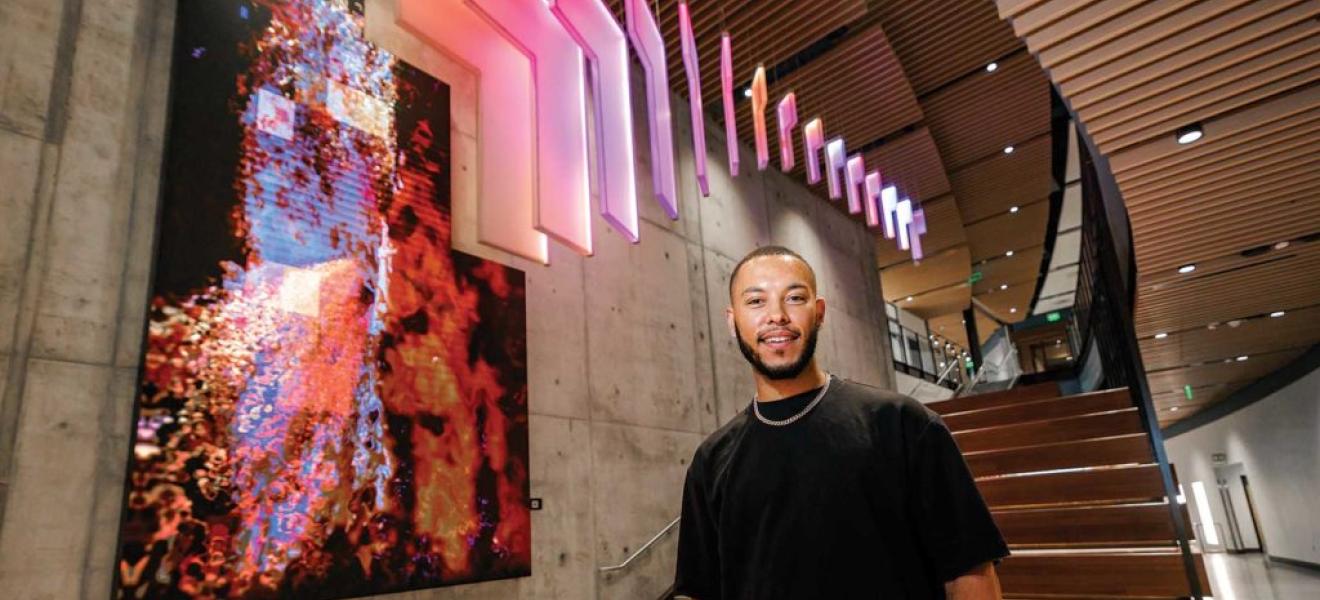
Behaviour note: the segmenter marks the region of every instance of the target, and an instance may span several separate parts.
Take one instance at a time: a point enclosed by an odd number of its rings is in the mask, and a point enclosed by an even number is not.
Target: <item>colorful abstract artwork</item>
[[[360,3],[347,0],[179,1],[174,72],[157,245],[115,578],[118,598],[344,598],[530,574],[530,534],[524,278],[522,272],[451,250],[449,88],[365,41]]]

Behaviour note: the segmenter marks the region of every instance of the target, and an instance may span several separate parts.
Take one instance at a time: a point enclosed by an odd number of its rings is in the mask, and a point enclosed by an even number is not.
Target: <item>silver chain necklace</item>
[[[827,374],[827,378],[825,384],[809,404],[802,410],[796,414],[784,420],[775,420],[769,419],[762,415],[759,409],[760,402],[753,396],[753,407],[756,417],[763,423],[767,425],[780,427],[789,425],[799,420],[804,417],[813,410],[816,405],[821,401],[828,390],[833,377]]]

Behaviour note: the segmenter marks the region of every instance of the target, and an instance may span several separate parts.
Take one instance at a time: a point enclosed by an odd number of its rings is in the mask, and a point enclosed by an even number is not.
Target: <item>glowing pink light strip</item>
[[[843,138],[836,137],[826,143],[826,162],[828,190],[830,199],[838,199],[842,197],[840,173],[846,166],[845,145]]]
[[[674,168],[674,155],[672,133],[672,118],[669,103],[668,70],[663,37],[645,0],[625,0],[626,28],[634,49],[642,63],[646,74],[653,183],[656,198],[671,219],[677,219],[679,215]]]
[[[763,171],[768,165],[769,161],[768,138],[765,111],[768,105],[768,96],[765,69],[763,65],[757,67],[753,79],[751,89],[752,110],[758,169]]]
[[[899,240],[899,245],[901,249],[906,250],[910,249],[910,230],[913,220],[912,206],[910,200],[903,199],[898,202],[896,211],[897,219],[897,225]]]
[[[428,41],[431,45],[472,66],[478,73],[478,113],[480,137],[478,141],[478,242],[541,263],[548,263],[548,239],[533,226],[533,202],[536,195],[534,125],[532,102],[533,80],[529,60],[518,49],[503,40],[493,27],[459,0],[398,0],[397,23]]]
[[[794,160],[793,129],[798,125],[798,118],[795,93],[790,92],[782,98],[777,107],[779,140],[780,148],[781,170],[788,173],[794,166]]]
[[[589,193],[583,58],[582,50],[541,2],[529,4],[518,0],[468,0],[468,4],[482,14],[514,45],[520,48],[530,58],[533,68],[538,191],[534,205],[535,227],[583,255],[589,255],[593,252]]]
[[[884,230],[884,234],[887,239],[894,239],[896,235],[895,223],[898,199],[897,189],[892,186],[886,186],[881,191],[881,216],[883,220]]]
[[[918,261],[924,258],[924,253],[922,248],[921,237],[926,234],[926,222],[924,209],[918,208],[912,214],[912,223],[910,235],[910,242],[913,259]]]
[[[866,222],[868,227],[873,228],[880,226],[880,207],[879,205],[882,187],[882,179],[879,172],[874,170],[866,175],[864,182],[865,194],[864,198],[865,216]]]
[[[680,2],[678,8],[681,48],[687,79],[690,104],[695,171],[702,197],[710,196],[707,172],[707,155],[704,125],[704,111],[702,102],[699,61],[687,2]]]
[[[864,195],[863,187],[865,176],[865,166],[863,157],[859,154],[855,154],[848,158],[845,168],[845,183],[847,200],[850,214],[857,214],[862,212],[862,199]]]
[[[617,231],[634,243],[639,242],[633,126],[627,42],[622,30],[607,7],[599,0],[555,0],[551,10],[589,59],[590,79],[594,101],[594,127],[596,138],[597,185],[600,192],[600,210],[603,217]]]
[[[809,184],[816,184],[820,182],[821,178],[819,153],[824,149],[824,140],[823,123],[818,116],[807,122],[803,127],[804,148],[807,170],[807,180]]]
[[[734,106],[733,85],[733,74],[731,40],[730,34],[726,31],[721,34],[721,78],[727,151],[728,156],[730,176],[735,178],[739,172],[739,153],[737,133],[736,115]]]

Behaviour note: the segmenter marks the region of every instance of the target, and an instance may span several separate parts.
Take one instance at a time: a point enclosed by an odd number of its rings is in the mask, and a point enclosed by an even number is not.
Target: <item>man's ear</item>
[[[726,320],[730,336],[736,339],[737,335],[736,330],[734,313],[731,306],[726,308]]]
[[[816,305],[817,321],[817,326],[823,325],[826,311],[826,299],[818,295],[815,300]]]

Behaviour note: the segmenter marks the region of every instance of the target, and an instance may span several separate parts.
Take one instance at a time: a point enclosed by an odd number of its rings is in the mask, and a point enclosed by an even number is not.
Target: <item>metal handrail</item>
[[[624,569],[637,558],[648,550],[665,535],[679,524],[682,516],[676,518],[620,564],[604,567],[599,567],[598,571],[602,573],[615,571]]]
[[[971,379],[958,390],[955,395],[960,395],[973,389],[977,383],[979,383],[983,375],[987,370],[990,365],[982,365],[982,368],[976,371]],[[1018,355],[1017,348],[1010,343],[1008,351],[1003,358],[995,366],[997,370],[1008,364],[1010,359],[1016,360]],[[1009,389],[1014,386],[1020,374],[1015,375],[1009,385]]]
[[[940,374],[934,384],[934,385],[939,386],[959,363],[955,356],[955,359],[950,361],[950,363]],[[911,397],[920,388],[928,383],[925,379],[919,379],[918,383],[905,395]]]

